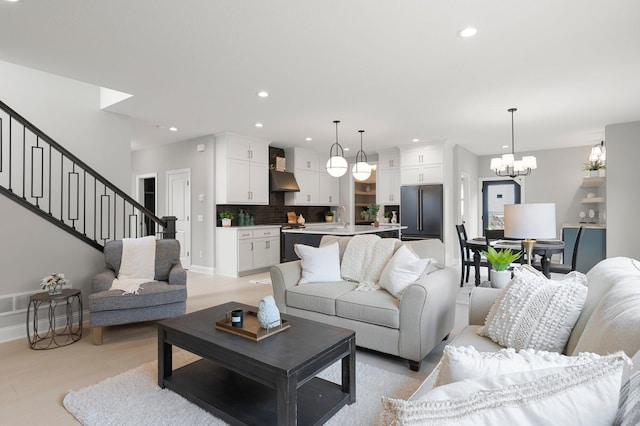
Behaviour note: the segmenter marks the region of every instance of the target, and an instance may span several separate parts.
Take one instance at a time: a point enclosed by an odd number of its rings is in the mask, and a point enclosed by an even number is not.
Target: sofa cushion
[[[383,397],[383,424],[430,424],[467,426],[512,424],[517,425],[567,425],[571,424],[612,425],[616,414],[622,369],[629,360],[622,352],[600,358],[588,363],[555,368],[506,374],[465,380],[438,387],[423,395],[422,399],[405,401]]]
[[[170,239],[156,240],[155,276],[154,279],[157,281],[167,281],[172,267],[180,262],[180,245],[178,240]],[[105,243],[104,252],[105,260],[108,268],[114,270],[118,276],[122,258],[122,240],[112,240]]]
[[[590,318],[579,341],[575,348],[574,353],[589,351],[604,355],[622,349],[628,356],[632,356],[640,350],[640,270],[637,278],[629,278],[625,281],[615,284],[604,296]]]
[[[399,301],[385,290],[378,290],[370,292],[354,291],[345,293],[337,298],[336,303],[336,315],[340,317],[363,322],[387,327],[397,329],[399,328]]]
[[[458,346],[448,345],[444,349],[442,358],[438,367],[438,377],[434,386],[440,386],[467,379],[496,376],[500,374],[537,370],[555,367],[587,363],[599,358],[599,354],[583,353],[578,356],[566,356],[556,352],[538,351],[528,349],[517,352],[512,348],[503,348],[496,352],[480,352],[472,346]]]
[[[616,257],[605,259],[599,262],[587,273],[588,287],[588,294],[580,316],[574,327],[566,347],[566,351],[569,355],[575,352],[575,348],[592,314],[606,293],[615,284],[626,280],[630,277],[637,277],[640,266],[640,262],[636,260],[626,257]]]
[[[339,251],[339,246],[337,242],[321,247],[316,247],[299,244],[294,244],[294,250],[301,260],[302,272],[302,276],[298,284],[338,281],[343,281],[340,274]]]
[[[336,282],[319,283],[313,285],[291,286],[286,291],[286,304],[290,307],[331,315],[336,315],[336,298],[355,289],[358,284],[350,282],[340,281]]]
[[[483,326],[477,332],[482,336],[486,336],[503,346],[518,349],[532,349],[559,352],[563,351],[572,329],[578,318],[587,295],[586,278],[583,274],[575,271],[568,274],[562,279],[557,281],[547,279],[542,273],[525,265],[514,270],[515,277],[505,288],[492,307]]]
[[[476,325],[471,325],[463,328],[460,332],[450,343],[451,345],[462,346],[474,346],[478,351],[485,352],[496,352],[504,347],[500,345],[488,338],[478,335],[478,329],[482,326]]]
[[[129,294],[123,295],[121,290],[110,290],[89,294],[89,311],[92,312],[116,310],[136,308],[141,308],[185,301],[187,297],[187,292],[186,285],[171,285],[162,281],[155,281],[142,284],[139,290],[139,294]]]

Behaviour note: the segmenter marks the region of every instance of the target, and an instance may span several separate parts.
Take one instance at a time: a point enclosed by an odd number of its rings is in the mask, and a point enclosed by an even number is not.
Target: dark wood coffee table
[[[255,307],[234,302],[158,322],[158,383],[161,388],[168,388],[231,424],[315,425],[324,423],[345,405],[356,402],[355,361],[355,332],[353,331],[283,314],[282,318],[290,321],[290,328],[257,342],[216,328],[215,323],[225,318],[225,314],[233,309],[256,310]],[[176,370],[172,369],[172,346],[180,347],[204,358]],[[342,360],[342,384],[339,385],[314,376],[338,360]]]

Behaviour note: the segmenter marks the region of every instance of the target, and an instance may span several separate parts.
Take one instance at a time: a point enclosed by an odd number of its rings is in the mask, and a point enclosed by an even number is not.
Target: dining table
[[[532,256],[539,255],[541,258],[541,269],[543,274],[548,278],[550,277],[549,267],[551,262],[551,256],[555,254],[564,253],[565,243],[561,240],[539,240],[535,242],[532,251]],[[486,237],[476,237],[466,241],[466,244],[473,253],[473,260],[475,268],[475,286],[480,285],[480,273],[481,253],[488,249]],[[514,251],[522,251],[522,240],[507,240],[503,239],[490,241],[490,245],[497,250],[511,249]]]

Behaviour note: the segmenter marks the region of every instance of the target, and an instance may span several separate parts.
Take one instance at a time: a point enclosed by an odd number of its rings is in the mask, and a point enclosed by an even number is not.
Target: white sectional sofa
[[[458,270],[444,266],[444,246],[440,240],[425,240],[405,242],[395,239],[394,253],[402,244],[407,244],[418,257],[435,259],[440,267],[408,286],[400,301],[384,289],[372,291],[357,291],[358,282],[342,281],[317,283],[298,285],[303,273],[301,260],[275,265],[271,270],[274,297],[281,312],[349,329],[356,331],[356,345],[408,359],[411,370],[417,371],[423,358],[439,343],[448,336],[454,325],[456,296],[458,291]],[[351,237],[324,236],[319,247],[338,242],[341,263]],[[367,268],[371,265],[363,264],[361,268]]]
[[[546,352],[536,362],[558,358],[567,363],[581,363],[576,359],[595,353],[609,358],[599,361],[603,366],[573,366],[568,375],[560,368],[554,376],[525,372],[534,378],[527,385],[511,382],[494,392],[477,393],[462,400],[448,400],[437,406],[434,400],[443,399],[443,387],[438,376],[446,371],[447,353],[454,352],[458,355],[467,351],[471,361],[458,368],[480,371],[487,365],[478,366],[488,360],[503,362],[505,358],[515,357],[514,352],[502,351],[503,347],[487,337],[480,336],[477,331],[483,326],[491,309],[503,290],[479,287],[474,289],[470,297],[469,324],[449,343],[441,362],[408,401],[385,400],[385,423],[390,424],[420,424],[424,422],[431,424],[435,409],[441,424],[483,424],[494,415],[500,416],[497,424],[598,424],[633,425],[640,424],[640,331],[640,261],[623,257],[604,259],[586,274],[588,292],[580,313],[569,335],[564,351],[567,356]],[[494,386],[502,376],[509,377],[502,371],[492,373],[493,377],[480,376],[472,380],[473,384],[490,382]],[[510,393],[507,389],[515,389],[520,393],[507,403],[499,403],[495,400]],[[617,409],[616,421],[609,421],[616,412],[618,395],[627,399],[625,404]],[[620,364],[629,363],[627,357],[633,357],[633,366],[625,366],[620,380]],[[611,400],[608,407],[599,405],[609,396]],[[457,383],[462,387],[472,387],[467,381]],[[618,365],[618,376],[613,375],[614,364]],[[561,391],[555,392],[552,385],[558,385]],[[458,388],[457,398],[464,393]],[[592,368],[593,374],[589,375],[587,368]],[[530,355],[525,356],[532,359],[538,356]],[[607,374],[612,376],[606,381]]]

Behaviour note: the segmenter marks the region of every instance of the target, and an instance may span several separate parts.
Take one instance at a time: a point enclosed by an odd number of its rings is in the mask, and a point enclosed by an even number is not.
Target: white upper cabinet
[[[216,204],[235,204],[268,205],[269,198],[268,152],[270,142],[230,133],[216,134]]]
[[[400,203],[400,156],[399,149],[393,149],[378,151],[378,163],[376,175],[376,203],[382,205],[395,205]]]
[[[329,175],[326,171],[320,170],[319,175],[319,201],[321,205],[336,206],[340,205],[340,198],[339,179]]]
[[[401,148],[400,155],[401,170],[400,175],[400,185],[410,185],[428,183],[442,183],[444,180],[444,152],[443,145],[425,145],[414,147]]]
[[[378,151],[378,170],[385,169],[395,169],[400,167],[400,155],[398,149],[389,149],[391,150]]]

